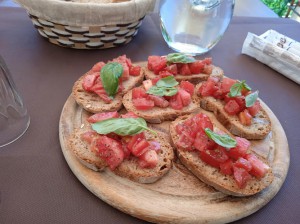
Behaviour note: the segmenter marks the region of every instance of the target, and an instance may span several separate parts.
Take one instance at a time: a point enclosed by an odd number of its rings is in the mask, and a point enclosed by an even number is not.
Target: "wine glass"
[[[28,128],[30,123],[30,117],[25,106],[21,97],[17,90],[14,82],[3,58],[0,55],[0,148],[9,144],[13,142],[23,135]]]

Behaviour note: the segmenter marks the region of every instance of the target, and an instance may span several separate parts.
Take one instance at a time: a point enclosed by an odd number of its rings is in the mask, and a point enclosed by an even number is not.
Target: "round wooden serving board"
[[[265,140],[252,142],[255,148],[259,149],[267,146],[267,150],[263,150],[262,154],[268,158],[274,174],[274,179],[271,185],[261,192],[253,196],[240,198],[226,195],[217,191],[200,181],[181,165],[175,162],[170,172],[157,182],[152,184],[141,184],[116,176],[108,169],[102,172],[96,172],[87,168],[79,162],[67,144],[70,135],[74,129],[79,127],[84,123],[86,118],[89,114],[76,104],[71,95],[66,102],[62,111],[59,126],[60,142],[64,156],[69,166],[75,175],[85,187],[102,200],[121,211],[144,220],[157,223],[225,223],[240,219],[253,213],[260,209],[273,198],[280,189],[286,177],[288,170],[290,158],[287,139],[284,131],[279,121],[269,108],[263,102],[262,104],[270,116],[272,123],[272,132]]]

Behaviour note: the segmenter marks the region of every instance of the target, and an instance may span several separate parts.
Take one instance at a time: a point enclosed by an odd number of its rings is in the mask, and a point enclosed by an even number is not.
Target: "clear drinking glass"
[[[200,55],[205,53],[212,49],[219,41],[222,37],[228,26],[232,18],[235,0],[161,0],[160,5],[160,10],[161,30],[164,38],[169,47],[178,52],[194,55]]]
[[[19,93],[18,92],[3,58],[0,55],[0,148],[8,144],[13,142],[23,135],[27,129],[30,123],[30,118],[26,108]]]

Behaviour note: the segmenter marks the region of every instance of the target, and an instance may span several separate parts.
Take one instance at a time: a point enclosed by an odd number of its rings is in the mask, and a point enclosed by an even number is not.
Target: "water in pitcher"
[[[162,35],[169,46],[176,51],[189,54],[196,55],[204,54],[215,46],[222,37],[230,22],[233,14],[234,0],[162,0],[160,7],[160,14]]]

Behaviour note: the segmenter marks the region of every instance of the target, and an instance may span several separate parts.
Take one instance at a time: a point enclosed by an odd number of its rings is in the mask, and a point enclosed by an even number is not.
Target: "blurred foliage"
[[[290,0],[260,0],[265,4],[279,16],[282,17],[286,15],[288,8],[288,3],[292,1]],[[295,3],[297,2],[299,1],[295,1]]]

